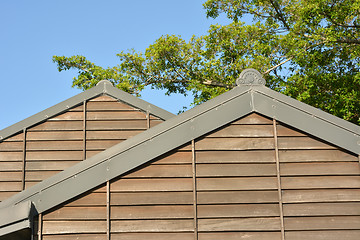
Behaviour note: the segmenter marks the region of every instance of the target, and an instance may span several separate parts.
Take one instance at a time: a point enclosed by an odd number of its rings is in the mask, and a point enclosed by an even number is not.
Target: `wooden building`
[[[176,116],[112,87],[111,83],[103,81],[97,86],[57,105],[1,131],[0,156],[0,239],[40,239],[46,240],[91,239],[134,240],[138,239],[157,240],[236,240],[297,240],[310,239],[315,240],[360,239],[360,127],[345,121],[271,90],[263,85],[264,81],[256,70],[248,69],[241,74],[234,89],[180,115]]]

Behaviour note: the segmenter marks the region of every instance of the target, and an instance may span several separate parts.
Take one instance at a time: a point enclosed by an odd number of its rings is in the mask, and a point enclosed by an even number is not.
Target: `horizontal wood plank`
[[[6,181],[0,182],[0,192],[17,192],[22,190],[22,186],[20,178],[19,180],[15,182],[16,181]]]
[[[195,142],[195,147],[197,151],[200,150],[241,150],[262,149],[273,149],[274,147],[274,139],[272,138],[205,138]]]
[[[186,220],[182,220],[131,220],[130,221],[126,220],[115,220],[111,221],[111,228],[112,232],[192,232],[194,229],[194,220],[192,219]]]
[[[3,152],[22,151],[23,147],[23,142],[1,142],[0,145],[0,151]]]
[[[319,176],[315,177],[282,177],[281,179],[282,189],[312,189],[317,188],[315,189],[328,188],[360,188],[360,176]]]
[[[224,127],[223,127],[212,132],[211,133],[206,135],[206,137],[272,137],[273,135],[273,127],[270,125],[228,125]]]
[[[0,190],[0,202],[3,201],[8,198],[20,192],[20,190],[16,191],[11,191],[1,192]]]
[[[32,127],[27,130],[28,132],[37,131],[67,131],[82,130],[83,126],[83,121],[81,120],[77,120],[79,121],[47,121],[43,123],[41,123]]]
[[[137,130],[130,131],[123,130],[125,131],[88,131],[86,132],[86,136],[87,140],[109,140],[118,139],[125,140],[142,132]]]
[[[184,206],[178,206],[115,206],[111,207],[110,215],[112,220],[129,219],[175,219],[194,218],[194,210],[192,205]]]
[[[132,119],[146,119],[146,114],[142,112],[138,111],[114,111],[110,112],[87,112],[86,120],[120,120],[125,119],[123,120]]]
[[[154,164],[191,164],[192,158],[192,154],[190,151],[186,152],[183,152],[173,151],[169,153],[167,153],[155,159],[150,163]]]
[[[288,230],[325,230],[330,229],[334,230],[347,229],[351,229],[358,230],[360,225],[360,216],[334,216],[332,217],[285,217],[284,220],[285,229]]]
[[[347,202],[360,201],[360,189],[318,189],[316,190],[284,190],[282,195],[284,203],[296,203],[317,202]]]
[[[91,99],[87,101],[87,104],[91,102],[117,102],[117,99],[114,98],[107,95],[102,95]]]
[[[105,233],[106,231],[106,221],[88,221],[82,220],[84,221],[43,221],[43,226],[42,230],[43,234],[61,234],[82,233]]]
[[[277,135],[280,137],[289,136],[287,137],[298,136],[306,136],[306,134],[291,128],[289,128],[283,125],[277,125]]]
[[[333,230],[329,231],[293,231],[285,232],[285,236],[286,240],[302,240],[306,239],[323,240],[337,240],[341,239],[352,240],[356,240],[360,239],[360,230]]]
[[[0,151],[0,162],[5,161],[22,161],[23,157],[23,152],[6,152]]]
[[[197,210],[198,218],[220,218],[241,217],[275,217],[279,216],[279,204],[232,204],[230,205],[198,205]]]
[[[150,128],[155,126],[164,122],[165,121],[158,119],[160,120],[156,119],[151,119],[150,122]]]
[[[275,162],[275,150],[269,150],[267,151],[196,151],[196,162],[199,163],[266,163]]]
[[[43,219],[44,221],[51,220],[71,220],[69,221],[78,220],[105,220],[106,218],[106,207],[98,207],[89,206],[85,207],[61,207],[47,213],[43,215]]]
[[[359,163],[355,162],[327,162],[325,163],[282,163],[280,166],[280,172],[282,176],[287,176],[308,175],[360,175],[360,167]]]
[[[336,149],[335,147],[331,145],[309,137],[278,137],[278,145],[279,149]]]
[[[25,189],[27,189],[41,182],[41,180],[36,180],[38,181],[26,181],[25,184]]]
[[[192,148],[191,143],[188,143],[184,144],[176,149],[178,150],[176,151],[191,151]]]
[[[107,121],[88,121],[86,122],[86,126],[87,130],[121,130],[125,129],[130,130],[128,129],[139,130],[146,130],[147,128],[147,123],[145,119],[143,120],[127,120]]]
[[[106,192],[89,192],[91,193],[86,193],[79,196],[74,199],[71,200],[64,205],[70,207],[93,206],[106,206]]]
[[[111,240],[137,240],[141,239],[152,240],[180,240],[178,239],[185,240],[193,240],[194,238],[194,233],[182,233],[176,232],[178,233],[117,233],[112,233],[111,236]]]
[[[21,181],[22,177],[22,173],[18,171],[16,172],[12,171],[8,171],[6,172],[2,171],[1,173],[0,171],[0,182],[18,181]],[[0,166],[1,168],[1,164]]]
[[[172,204],[193,204],[193,192],[162,192],[140,193],[142,192],[136,193],[121,193],[111,192],[111,202],[112,206],[119,205],[149,205]]]
[[[338,162],[349,161],[358,162],[358,161],[357,157],[348,153],[338,150],[335,149],[331,150],[287,150],[289,151],[283,150],[279,151],[279,158],[280,162]]]
[[[197,191],[223,190],[266,190],[277,189],[277,184],[276,177],[241,177],[237,178],[197,178]]]
[[[19,161],[17,162],[10,162],[0,161],[0,172],[17,171],[21,171],[23,166],[23,163]],[[0,177],[1,175],[3,173],[0,173]]]
[[[192,178],[165,178],[163,179],[121,179],[111,183],[111,191],[118,192],[127,191],[131,192],[136,191],[192,191]]]
[[[26,170],[29,171],[58,171],[63,170],[72,166],[80,162],[81,161],[30,161],[26,163]]]
[[[95,155],[103,151],[104,150],[91,150],[87,149],[86,152],[86,159],[87,159],[94,156]]]
[[[163,177],[192,177],[192,169],[191,165],[148,165],[138,169],[136,169],[128,174],[125,175],[121,178],[142,178]]]
[[[81,150],[75,151],[60,151],[62,150],[54,151],[31,151],[33,152],[27,151],[26,154],[26,161],[68,161],[79,161],[83,159],[83,153],[82,148]]]
[[[196,175],[199,177],[206,177],[227,176],[276,176],[276,164],[268,164],[262,163],[264,164],[197,164],[196,169]]]
[[[215,232],[207,233],[203,232],[205,233],[199,233],[198,239],[201,240],[244,240],[242,239],[251,240],[281,240],[281,233],[279,232]]]
[[[8,142],[19,141],[23,141],[24,137],[24,133],[22,132],[19,133],[14,135],[6,138],[1,141],[3,142]],[[1,145],[1,142],[0,143]]]
[[[73,112],[82,112],[83,110],[83,104],[76,106],[72,108],[70,108],[66,111]]]
[[[254,113],[253,113],[244,117],[232,122],[232,124],[272,124],[272,119],[270,119],[261,115]]]
[[[42,181],[53,176],[58,173],[62,171],[60,170],[56,171],[26,171],[25,174],[25,180],[28,181]]]
[[[86,110],[89,111],[109,111],[128,110],[134,110],[136,109],[127,104],[121,102],[113,101],[109,102],[111,101],[88,101],[86,105]]]
[[[313,203],[291,204],[284,204],[283,207],[284,212],[284,216],[318,216],[351,215],[360,215],[360,202],[351,202],[349,203]]]
[[[46,132],[28,132],[27,137],[27,141],[35,141],[54,140],[82,140],[83,138],[83,131],[48,131]]]
[[[104,240],[106,237],[106,233],[102,233],[104,234],[63,234],[49,235],[43,234],[42,237],[43,240],[75,240],[73,239],[80,240]],[[37,239],[36,236],[35,239]]]
[[[89,150],[104,150],[109,148],[119,143],[125,141],[123,140],[88,140],[86,143],[86,149]]]
[[[32,151],[38,151],[57,150],[82,150],[83,146],[83,142],[81,141],[75,141],[71,140],[73,141],[34,141],[36,142],[28,141],[27,144],[27,150]]]
[[[66,112],[50,118],[49,117],[48,121],[60,121],[83,120],[83,113],[81,112],[77,112],[74,111],[70,112]]]
[[[273,218],[232,218],[210,219],[198,219],[198,228],[199,232],[220,231],[275,231],[280,230],[280,220],[277,216]]]
[[[278,195],[277,191],[222,191],[224,192],[218,191],[220,192],[197,192],[197,200],[198,204],[214,204],[235,203],[278,203]]]

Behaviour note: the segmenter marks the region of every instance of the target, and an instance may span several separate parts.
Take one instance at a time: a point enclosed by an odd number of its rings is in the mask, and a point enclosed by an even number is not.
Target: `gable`
[[[47,211],[40,217],[43,239],[103,239],[109,234],[112,239],[194,239],[195,234],[199,239],[213,240],[218,239],[281,239],[281,229],[282,221],[286,239],[302,239],[305,234],[309,239],[325,236],[329,239],[340,239],[343,235],[350,239],[359,239],[360,231],[354,231],[353,226],[359,221],[358,212],[360,201],[360,169],[357,157],[350,153],[305,133],[276,121],[275,134],[273,120],[257,114],[251,114],[199,137],[193,143],[188,143],[161,156],[85,194]],[[111,231],[107,233],[108,223]]]
[[[23,131],[5,139],[0,142],[0,202],[5,199],[46,179],[75,164],[148,129],[164,121],[149,112],[145,112],[128,104],[121,102],[114,98],[106,95],[102,95],[85,101],[85,110],[83,103],[78,105],[35,125],[30,127]]]

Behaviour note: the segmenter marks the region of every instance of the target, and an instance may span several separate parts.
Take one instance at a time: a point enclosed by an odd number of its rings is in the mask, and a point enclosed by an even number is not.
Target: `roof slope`
[[[354,125],[338,118],[278,93],[262,85],[249,84],[245,83],[222,95],[152,128],[110,148],[36,185],[0,203],[0,208],[6,208],[28,200],[32,202],[38,213],[41,213],[110,180],[192,140],[248,114],[255,112],[280,121],[337,146],[356,154],[360,154],[360,127]]]
[[[32,126],[50,118],[63,112],[73,107],[77,106],[81,104],[85,101],[103,95],[107,95],[136,108],[137,108],[145,112],[148,112],[164,120],[171,118],[175,115],[150,103],[149,103],[123,91],[114,87],[108,80],[104,80],[99,82],[96,86],[64,101],[25,119],[0,131],[0,141],[1,141],[15,134],[20,132],[24,129]]]

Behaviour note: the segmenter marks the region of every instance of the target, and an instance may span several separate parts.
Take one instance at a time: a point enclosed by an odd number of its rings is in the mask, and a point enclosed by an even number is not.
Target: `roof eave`
[[[32,227],[33,217],[35,214],[35,210],[31,201],[26,201],[9,207],[0,209],[0,239],[13,239],[11,240],[20,239],[30,239],[31,227]]]

